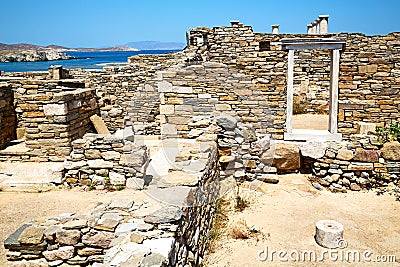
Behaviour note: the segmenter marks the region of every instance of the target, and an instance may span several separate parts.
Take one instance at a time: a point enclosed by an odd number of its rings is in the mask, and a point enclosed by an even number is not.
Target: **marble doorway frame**
[[[282,44],[282,49],[288,51],[287,87],[286,127],[286,131],[284,134],[284,140],[288,140],[305,141],[313,139],[332,140],[336,140],[338,141],[342,139],[342,134],[338,133],[338,99],[339,93],[338,91],[339,75],[340,51],[344,50],[345,44],[345,39],[337,38],[285,38],[281,40]],[[329,120],[328,131],[314,130],[292,130],[293,106],[293,91],[294,63],[294,52],[300,50],[330,50],[330,77],[329,100]]]

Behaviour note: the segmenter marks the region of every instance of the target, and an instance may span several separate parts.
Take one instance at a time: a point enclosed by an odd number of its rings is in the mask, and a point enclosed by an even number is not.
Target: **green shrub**
[[[302,103],[302,98],[298,96],[294,96],[293,101],[293,114],[305,114],[307,110],[307,107],[305,103],[303,101]]]
[[[392,122],[390,126],[382,127],[378,126],[377,128],[376,126],[376,133],[380,142],[384,143],[392,141],[400,141],[400,123],[398,122]]]

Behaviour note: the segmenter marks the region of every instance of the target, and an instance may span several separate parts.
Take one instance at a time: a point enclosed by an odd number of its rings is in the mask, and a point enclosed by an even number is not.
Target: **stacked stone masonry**
[[[4,147],[7,143],[15,139],[16,139],[16,118],[13,101],[14,97],[11,88],[8,84],[0,84],[0,148]]]
[[[105,67],[101,72],[79,71],[70,71],[74,76],[85,80],[87,87],[95,89],[98,97],[102,117],[110,131],[113,133],[118,129],[123,128],[123,120],[124,116],[129,116],[134,124],[136,134],[160,134],[160,124],[157,118],[159,111],[159,95],[155,86],[149,81],[156,76],[156,72],[172,65],[178,61],[181,56],[178,52],[158,55],[137,55],[129,58],[129,65],[114,67]]]
[[[389,142],[382,145],[375,136],[361,135],[353,135],[351,141],[346,141],[339,143],[335,142],[328,144],[319,143],[318,146],[326,150],[321,154],[303,158],[303,164],[308,164],[311,159],[312,177],[313,185],[318,188],[322,186],[327,187],[332,191],[337,192],[346,192],[346,190],[352,190],[356,191],[380,187],[386,187],[390,184],[400,186],[400,146],[399,142]]]
[[[319,35],[269,34],[253,33],[252,28],[248,26],[241,27],[216,27],[209,29],[202,27],[191,30],[191,48],[196,51],[195,62],[201,59],[207,61],[224,63],[251,77],[253,87],[257,90],[262,90],[264,94],[273,95],[272,99],[266,98],[270,105],[272,100],[282,111],[286,109],[286,97],[285,92],[287,69],[287,51],[282,50],[280,39],[285,38],[346,38],[346,48],[341,52],[339,79],[339,121],[338,130],[345,139],[349,139],[350,135],[357,132],[357,121],[376,123],[381,125],[399,119],[399,95],[400,77],[399,73],[400,39],[400,33],[394,33],[384,36],[366,36],[362,34],[331,34]],[[304,102],[310,102],[307,107],[307,111],[318,113],[325,110],[327,90],[329,79],[329,68],[326,64],[330,54],[319,50],[299,53],[295,62],[295,86],[297,81],[299,92]],[[284,114],[274,114],[276,121],[285,121]],[[275,137],[283,138],[279,133],[275,133]],[[255,125],[255,129],[259,132],[259,126]],[[262,118],[256,117],[256,122]]]
[[[91,89],[78,89],[73,91],[68,91],[57,93],[35,94],[30,94],[18,97],[17,104],[18,126],[25,130],[25,144],[32,156],[31,161],[62,161],[70,154],[72,141],[81,137],[88,132],[93,132],[90,117],[95,114],[98,114],[98,107],[96,99],[95,91]]]
[[[149,161],[149,153],[146,146],[141,146],[134,143],[123,138],[110,135],[90,134],[86,134],[82,139],[78,139],[72,142],[72,151],[67,160],[65,166],[66,172],[64,182],[70,185],[77,185],[88,186],[99,189],[104,189],[107,185],[114,189],[124,187],[136,189],[143,189],[146,171]]]

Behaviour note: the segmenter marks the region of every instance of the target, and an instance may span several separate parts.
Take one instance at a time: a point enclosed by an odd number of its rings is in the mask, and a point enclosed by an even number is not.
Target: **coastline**
[[[102,51],[88,52],[70,51],[66,51],[67,54],[74,57],[74,59],[49,61],[29,62],[0,62],[0,71],[3,71],[7,73],[12,72],[26,72],[47,71],[51,65],[61,65],[67,69],[76,69],[76,68],[101,70],[104,67],[111,65],[128,64],[128,57],[140,54],[163,54],[171,52],[176,52],[176,50],[144,50],[140,51]]]

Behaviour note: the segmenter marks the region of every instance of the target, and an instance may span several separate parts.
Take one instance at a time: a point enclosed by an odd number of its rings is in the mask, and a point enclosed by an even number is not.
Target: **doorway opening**
[[[288,50],[287,95],[286,118],[286,131],[284,134],[284,140],[290,140],[305,141],[314,139],[327,140],[341,140],[341,134],[337,132],[338,110],[338,90],[339,68],[340,52],[344,47],[345,43],[345,39],[323,38],[286,38],[281,40],[282,42],[283,49]],[[328,101],[329,105],[328,122],[328,126],[326,130],[305,129],[299,129],[293,128],[294,106],[294,88],[295,66],[295,51],[303,51],[305,50],[309,50],[313,51],[318,50],[328,51],[330,56],[329,69],[329,97]],[[307,71],[307,65],[303,65],[310,60],[304,60],[301,66],[297,68],[297,71]]]

